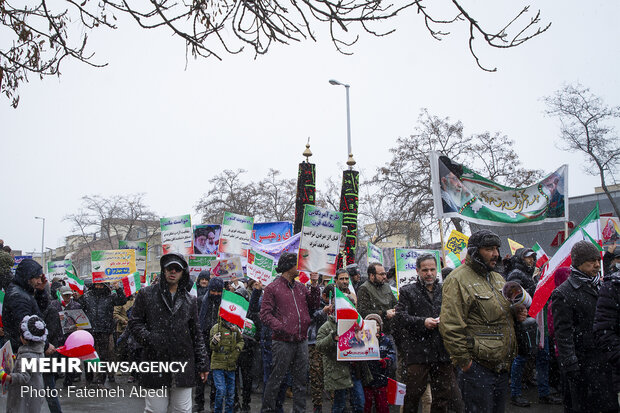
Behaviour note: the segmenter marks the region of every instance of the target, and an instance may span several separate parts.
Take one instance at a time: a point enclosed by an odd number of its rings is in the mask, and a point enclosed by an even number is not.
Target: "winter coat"
[[[605,251],[604,255],[603,256],[603,272],[605,276],[606,276],[615,272],[619,270],[616,268],[614,263],[615,255],[613,252]]]
[[[379,288],[369,281],[365,281],[356,291],[357,297],[357,310],[363,318],[370,314],[378,314],[382,319],[385,333],[388,334],[391,332],[391,323],[386,317],[387,310],[395,308],[397,304],[397,300],[392,291],[388,283],[384,283]]]
[[[433,289],[433,299],[430,298],[425,286],[418,282],[404,286],[400,291],[393,324],[400,330],[401,341],[399,345],[402,356],[406,364],[421,364],[443,362],[449,362],[450,358],[445,348],[438,328],[428,329],[424,325],[426,318],[434,318],[439,317],[442,303],[442,286],[436,279]]]
[[[233,325],[232,328],[228,328],[222,320],[221,320],[210,329],[209,341],[211,350],[211,370],[218,370],[235,371],[237,367],[237,361],[241,352],[244,347],[244,341],[241,332],[238,327]],[[213,337],[219,333],[221,334],[219,342],[216,345],[213,341]]]
[[[593,328],[598,348],[606,357],[607,361],[614,372],[615,391],[620,392],[620,272],[616,272],[611,275],[606,276],[605,281],[599,291],[599,295],[596,308]]]
[[[10,373],[12,380],[8,390],[6,408],[6,412],[25,413],[38,413],[41,411],[45,397],[31,397],[30,394],[22,396],[21,391],[23,385],[29,389],[40,390],[44,388],[42,373],[31,373],[27,371],[22,371],[22,363],[24,359],[44,358],[43,348],[45,343],[39,342],[23,344],[18,350],[13,371]]]
[[[499,273],[489,271],[479,263],[473,260],[468,256],[465,263],[453,271],[443,285],[443,298],[440,316],[439,330],[445,347],[454,364],[464,368],[472,360],[493,371],[507,371],[516,355],[517,350],[513,316],[510,303],[501,294],[505,281]]]
[[[536,289],[536,283],[533,277],[535,267],[528,267],[523,260],[523,254],[529,250],[525,248],[519,248],[511,259],[512,265],[512,270],[506,275],[506,281],[514,281],[521,285],[528,293],[532,298]]]
[[[281,275],[265,287],[260,314],[261,321],[272,329],[272,340],[292,342],[301,342],[307,340],[307,331],[310,324],[310,316],[320,305],[320,290],[318,286],[314,286],[309,289],[304,285],[296,281],[290,283]]]
[[[597,288],[579,278],[576,270],[572,269],[571,275],[563,284],[556,288],[552,294],[552,307],[555,336],[558,352],[558,359],[560,370],[567,379],[571,396],[570,405],[564,407],[577,411],[612,410],[617,407],[617,397],[612,391],[612,371],[605,362],[605,353],[597,346],[593,332],[593,327],[598,294]]]
[[[384,387],[388,385],[388,378],[390,367],[393,366],[396,361],[396,349],[394,343],[389,336],[382,333],[380,333],[378,341],[379,343],[380,355],[381,359],[386,359],[386,367],[383,368],[380,361],[374,360],[367,363],[370,372],[372,376],[372,381],[366,387],[379,388]]]
[[[48,307],[44,312],[43,319],[48,330],[48,341],[56,347],[64,345],[66,339],[70,333],[63,334],[59,311],[81,309],[81,306],[73,300],[70,300],[64,308],[58,300],[52,300]]]
[[[128,311],[133,305],[135,300],[133,296],[128,298],[125,304],[121,306],[115,306],[113,312],[113,318],[116,323],[116,333],[122,334],[126,327],[129,320],[128,315]]]
[[[322,307],[312,313],[310,326],[308,328],[308,334],[307,332],[308,340],[308,344],[311,345],[315,344],[319,328],[327,321],[328,315],[324,311]],[[324,305],[323,301],[320,305]]]
[[[127,300],[123,288],[119,286],[119,288],[112,291],[105,283],[103,288],[99,289],[93,284],[83,296],[77,299],[91,324],[90,333],[113,333],[115,326],[113,315],[115,306],[121,306],[125,304]]]
[[[35,295],[41,298],[40,302],[45,301],[45,297],[48,293],[44,290],[34,290],[27,282],[31,275],[24,272],[17,272],[13,279],[6,289],[2,312],[2,322],[4,326],[5,337],[10,339],[14,353],[21,345],[20,336],[20,325],[23,318],[27,315],[37,315],[42,317],[43,315]]]
[[[221,302],[221,295],[217,295],[213,296],[209,294],[211,291],[218,292],[222,292],[224,285],[223,281],[218,278],[213,278],[210,282],[207,288],[207,292],[203,296],[199,314],[200,327],[205,337],[205,341],[208,342],[209,338],[209,333],[213,325],[217,324],[219,319],[219,309]]]
[[[196,378],[196,372],[207,372],[209,366],[205,346],[198,323],[197,300],[188,293],[186,288],[189,283],[189,273],[185,270],[179,282],[177,291],[173,298],[169,291],[167,282],[165,277],[161,277],[159,282],[138,291],[129,319],[128,328],[133,336],[143,348],[142,357],[143,361],[182,362],[187,362],[184,371],[179,373],[150,373],[140,374],[140,382],[142,386],[149,388],[171,387],[173,383],[178,387],[194,387]]]
[[[322,353],[324,379],[324,389],[328,392],[336,390],[348,389],[353,387],[353,382],[351,376],[350,362],[341,361],[337,361],[337,342],[332,338],[337,332],[337,325],[333,316],[330,316],[327,321],[319,328],[316,343],[316,349]]]

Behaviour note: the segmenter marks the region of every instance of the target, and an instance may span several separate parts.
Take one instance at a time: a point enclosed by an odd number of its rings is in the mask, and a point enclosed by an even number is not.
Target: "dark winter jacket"
[[[142,357],[144,361],[187,362],[184,372],[178,373],[146,373],[140,375],[140,382],[143,387],[151,388],[170,387],[173,383],[178,387],[193,387],[196,382],[196,372],[207,372],[209,364],[206,356],[205,344],[200,333],[198,321],[197,300],[188,293],[186,288],[189,283],[189,273],[185,271],[178,284],[178,289],[174,297],[169,292],[165,276],[160,278],[159,283],[149,286],[138,291],[130,316],[128,328],[133,336],[143,348]]]
[[[594,324],[594,331],[598,348],[605,356],[610,368],[614,369],[614,381],[616,385],[615,390],[620,393],[620,272],[616,272],[605,277],[605,281],[600,289],[595,313]]]
[[[24,259],[19,265],[15,275],[13,279],[6,289],[2,312],[2,320],[5,332],[5,337],[10,339],[14,354],[21,345],[20,336],[20,324],[23,318],[27,315],[37,315],[41,317],[43,315],[38,302],[50,301],[45,290],[35,290],[29,285],[28,280],[41,274],[42,268],[38,263],[30,259]],[[36,300],[35,295],[40,297],[40,300]]]
[[[261,321],[272,329],[272,340],[292,342],[301,342],[307,340],[307,331],[310,324],[310,316],[320,305],[320,290],[318,286],[308,288],[304,285],[296,281],[290,283],[281,275],[265,287],[260,314]]]
[[[64,345],[66,339],[70,333],[64,334],[62,328],[59,313],[60,311],[81,309],[81,305],[71,299],[64,308],[58,300],[52,300],[44,313],[43,318],[48,330],[48,341],[56,347]]]
[[[311,317],[311,321],[310,325],[308,329],[308,344],[315,344],[319,328],[327,321],[328,315],[324,312],[323,307],[328,304],[321,302],[321,306],[319,309],[315,310]]]
[[[607,250],[604,254],[603,257],[603,272],[605,276],[606,276],[615,272],[619,270],[614,266],[615,252],[611,252]]]
[[[127,300],[122,286],[112,291],[105,283],[103,288],[97,288],[94,283],[83,296],[78,299],[78,301],[90,322],[92,327],[90,333],[112,333],[115,329],[115,324],[113,316],[115,306],[121,306],[125,304]]]
[[[221,295],[211,295],[210,291],[222,293],[224,284],[220,278],[215,278],[210,281],[206,292],[203,296],[199,314],[200,327],[205,337],[205,341],[208,342],[209,338],[209,333],[213,325],[217,324],[219,317],[219,309],[221,302]]]
[[[393,293],[389,284],[385,283],[378,287],[368,280],[360,286],[358,290],[356,290],[357,298],[357,309],[361,316],[365,317],[370,314],[377,314],[382,318],[385,332],[390,334],[391,330],[391,323],[386,317],[387,310],[395,308],[397,300]]]
[[[570,277],[552,293],[552,307],[555,335],[558,351],[558,359],[561,373],[567,377],[571,399],[565,407],[574,411],[585,411],[612,410],[617,407],[617,397],[612,391],[612,374],[611,369],[605,367],[605,354],[596,344],[593,328],[598,292],[597,288],[579,278],[576,270],[572,269]]]
[[[197,292],[197,297],[199,308],[199,314],[200,312],[200,308],[202,304],[202,300],[204,296],[207,292],[208,290],[208,286],[206,287],[201,287],[200,285],[200,281],[201,279],[205,279],[209,280],[210,276],[210,272],[206,270],[202,270],[204,271],[201,271],[196,280]]]
[[[449,362],[450,358],[445,348],[438,328],[428,329],[424,325],[426,318],[437,318],[440,314],[443,296],[442,291],[442,285],[436,280],[433,289],[433,300],[429,296],[425,287],[421,283],[417,282],[404,286],[400,291],[399,298],[393,323],[399,331],[400,338],[399,348],[407,365],[412,364],[420,364],[442,362]]]
[[[381,359],[386,361],[386,368],[383,367],[381,361],[369,361],[368,366],[373,379],[367,386],[369,387],[378,388],[387,386],[390,367],[393,366],[396,361],[396,349],[394,344],[390,337],[382,333],[380,333],[378,341],[379,341],[380,355]]]
[[[525,264],[523,254],[529,250],[525,248],[519,248],[511,259],[512,268],[506,277],[506,281],[514,281],[521,285],[528,293],[532,298],[536,288],[536,283],[533,277],[535,266],[529,267]]]

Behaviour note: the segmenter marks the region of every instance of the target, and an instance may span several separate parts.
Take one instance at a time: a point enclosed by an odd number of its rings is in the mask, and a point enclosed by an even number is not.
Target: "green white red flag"
[[[544,268],[541,279],[538,283],[529,311],[529,315],[535,318],[547,302],[555,287],[554,276],[556,269],[563,267],[569,267],[571,263],[570,253],[572,248],[577,242],[585,240],[598,244],[602,238],[600,225],[599,208],[598,203],[595,208],[590,212],[560,247]]]
[[[354,320],[359,328],[363,328],[364,320],[358,312],[353,304],[339,288],[335,288],[335,309],[336,321],[343,320]]]
[[[406,385],[402,383],[396,381],[388,377],[387,395],[388,403],[394,405],[404,405],[404,400],[406,393]]]
[[[237,325],[242,330],[243,330],[249,303],[244,298],[237,294],[229,291],[224,290],[222,296],[219,314],[223,319]]]
[[[0,290],[0,327],[3,327],[2,319],[3,301],[4,303],[5,292]]]
[[[451,267],[449,268],[455,269],[459,267],[462,263],[459,257],[455,253],[451,252],[445,256],[446,263],[446,267]]]
[[[190,296],[196,297],[197,299],[197,281],[193,283],[192,287],[189,292]]]
[[[122,283],[125,294],[128,297],[135,293],[142,287],[141,282],[141,276],[140,272],[135,272],[122,279]]]
[[[67,269],[65,271],[67,278],[67,282],[69,283],[69,287],[74,291],[78,292],[80,295],[84,293],[84,281],[82,280],[74,274]]]
[[[99,362],[100,360],[98,355],[92,344],[86,344],[81,346],[70,348],[63,346],[57,348],[56,351],[61,354],[67,357],[74,357],[84,361],[93,362]]]
[[[536,243],[532,248],[533,250],[536,254],[536,267],[540,268],[546,263],[550,260],[548,256],[539,244],[537,241]]]

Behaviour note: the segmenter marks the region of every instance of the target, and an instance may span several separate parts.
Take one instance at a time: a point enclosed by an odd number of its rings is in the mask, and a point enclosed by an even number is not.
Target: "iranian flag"
[[[356,309],[353,304],[339,288],[335,288],[335,307],[336,321],[343,320],[355,320],[355,322],[359,328],[363,328],[364,323],[363,319]]]
[[[140,272],[135,272],[122,279],[122,283],[123,287],[126,297],[128,297],[137,292],[141,287],[141,276]]]
[[[3,301],[4,303],[5,292],[0,290],[0,327],[3,327],[2,319]]]
[[[56,351],[61,354],[67,357],[71,357],[78,358],[81,360],[91,362],[99,362],[100,360],[98,355],[93,345],[89,344],[83,345],[71,348],[67,348],[67,346],[62,346],[57,348]]]
[[[394,405],[404,405],[404,401],[406,393],[406,385],[402,383],[396,381],[388,377],[387,395],[388,403]]]
[[[577,242],[585,240],[590,241],[596,244],[600,248],[601,233],[599,211],[598,203],[596,206],[573,232],[561,246],[543,269],[542,277],[538,283],[536,289],[529,311],[529,315],[535,318],[547,302],[555,287],[554,278],[555,271],[559,268],[564,267],[569,267],[571,263],[570,253],[572,248]]]
[[[194,282],[190,291],[189,292],[190,296],[197,298],[197,282],[198,281]]]
[[[539,244],[537,241],[536,243],[532,248],[533,250],[536,254],[536,267],[540,268],[541,267],[550,260],[548,256]]]
[[[84,292],[84,281],[82,280],[74,274],[72,273],[67,269],[65,271],[67,278],[67,282],[69,283],[69,287],[74,291],[78,292],[79,294],[83,294]]]
[[[445,256],[446,262],[446,266],[455,269],[459,267],[462,263],[459,257],[455,253],[451,252]]]
[[[223,319],[236,325],[243,330],[249,303],[244,298],[237,294],[229,291],[224,290],[222,296],[221,304],[219,314]]]

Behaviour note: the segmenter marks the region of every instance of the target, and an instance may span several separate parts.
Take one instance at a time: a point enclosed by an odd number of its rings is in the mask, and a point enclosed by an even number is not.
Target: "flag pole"
[[[564,228],[565,236],[565,240],[567,240],[569,236],[569,229],[568,220],[567,220],[565,221],[564,222]]]
[[[444,267],[446,265],[446,261],[444,243],[444,238],[443,231],[444,233],[443,227],[443,223],[441,219],[439,219],[440,240],[441,244],[441,253]]]

